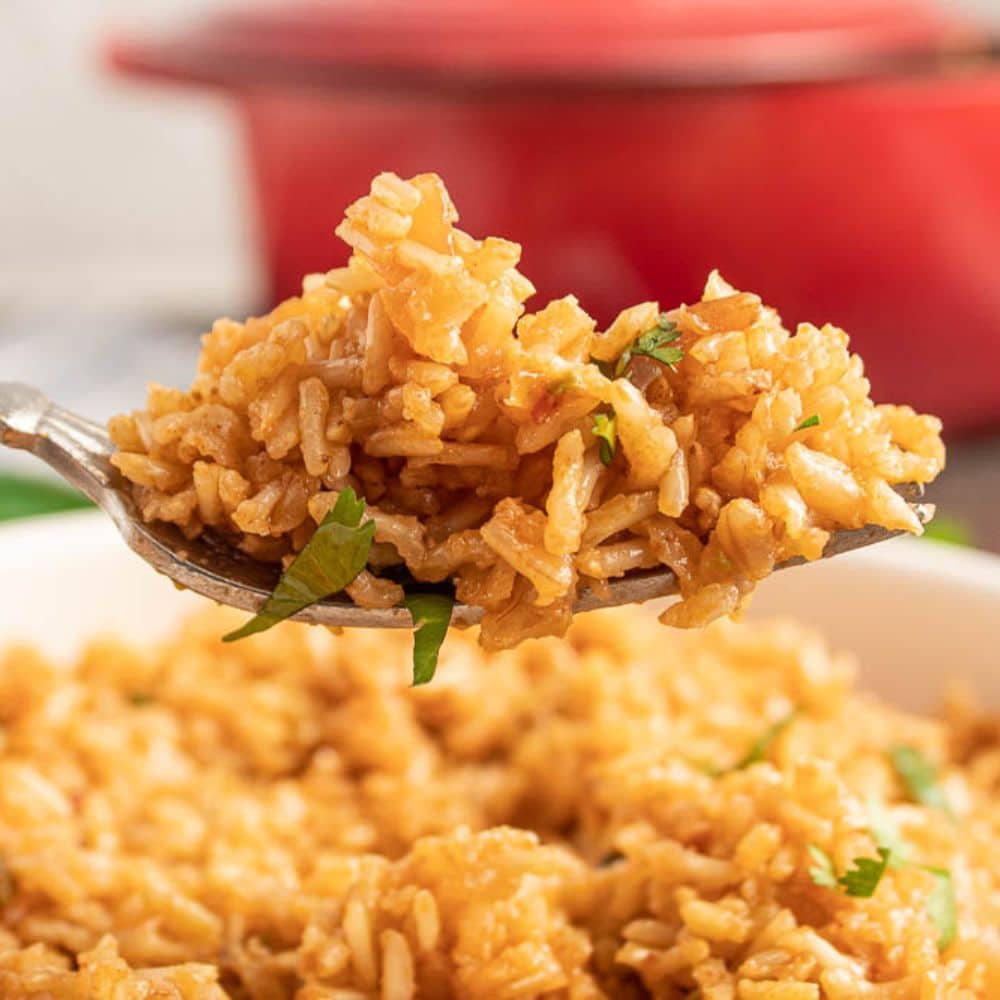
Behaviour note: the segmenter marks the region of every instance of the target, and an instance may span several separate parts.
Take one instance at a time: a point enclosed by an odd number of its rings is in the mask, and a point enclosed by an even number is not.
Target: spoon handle
[[[109,461],[113,446],[106,431],[101,425],[85,419],[55,404],[36,388],[19,382],[0,382],[0,444],[30,452],[45,462],[65,480],[100,506],[104,506],[118,474]]]

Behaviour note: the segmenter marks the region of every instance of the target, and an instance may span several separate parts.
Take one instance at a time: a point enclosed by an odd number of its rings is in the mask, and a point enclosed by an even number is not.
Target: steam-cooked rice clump
[[[303,546],[346,485],[365,498],[377,528],[369,565],[347,590],[361,606],[390,607],[403,599],[400,585],[380,573],[399,563],[418,581],[454,581],[459,600],[485,608],[481,640],[490,648],[510,645],[529,635],[564,634],[577,592],[638,569],[666,565],[676,573],[685,599],[664,614],[667,623],[691,627],[736,610],[757,581],[788,557],[818,558],[831,531],[870,523],[919,533],[921,524],[891,485],[932,480],[945,462],[937,420],[904,407],[872,405],[861,359],[849,353],[847,336],[836,327],[801,325],[793,336],[756,295],[737,292],[713,272],[701,302],[662,313],[654,301],[628,307],[602,332],[571,295],[525,314],[532,284],[516,270],[521,248],[501,238],[474,239],[454,226],[458,216],[439,177],[427,173],[408,181],[383,173],[336,230],[354,251],[346,267],[306,278],[302,295],[245,324],[221,319],[204,339],[197,377],[188,392],[152,386],[146,411],[111,420],[116,465],[132,483],[144,518],[172,522],[192,536],[211,526],[259,560],[286,561]],[[667,329],[684,356],[675,369],[641,352],[618,364],[640,335]],[[595,419],[614,418],[615,450],[594,437]]]
[[[213,610],[162,645],[93,644],[69,670],[22,649],[0,656],[0,992],[4,1000],[217,1000],[225,996],[255,1000],[639,1000],[758,1000],[996,1000],[1000,987],[1000,734],[956,701],[946,724],[918,718],[851,692],[853,664],[798,627],[715,625],[702,632],[667,632],[636,610],[581,616],[564,640],[535,640],[507,653],[487,654],[469,633],[450,635],[434,685],[410,688],[410,637],[394,632],[330,632],[289,624],[231,646],[216,637],[239,616]],[[839,874],[889,840],[904,865],[890,865],[868,899],[815,883],[810,845],[826,853]],[[913,746],[937,769],[938,803],[916,805],[890,762],[895,744]],[[942,948],[949,908],[927,909],[940,884],[927,865],[950,872],[958,934]]]

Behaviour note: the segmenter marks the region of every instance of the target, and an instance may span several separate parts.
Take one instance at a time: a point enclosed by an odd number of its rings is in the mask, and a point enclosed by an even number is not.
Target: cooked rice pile
[[[214,609],[157,649],[98,642],[67,671],[22,648],[0,661],[0,903],[0,995],[7,1000],[146,1000],[152,998],[311,1000],[692,998],[703,1000],[963,1000],[1000,997],[1000,734],[957,706],[949,723],[924,720],[851,692],[854,665],[796,626],[715,626],[702,633],[667,632],[635,609],[583,616],[563,641],[543,639],[502,654],[485,654],[472,635],[451,634],[434,685],[409,688],[409,637],[397,633],[329,632],[289,624],[230,647],[216,639],[234,617]],[[877,805],[910,846],[910,865],[889,869],[869,900],[814,885],[808,844],[819,845],[843,871],[857,856],[874,856],[871,812]],[[909,802],[886,755],[900,741],[921,748],[938,766],[954,814]],[[959,936],[943,953],[925,906],[936,881],[921,864],[950,868],[957,898]],[[759,763],[733,770],[769,725],[799,709]]]
[[[510,646],[526,636],[564,633],[580,586],[599,587],[631,570],[667,565],[676,573],[685,599],[664,614],[670,625],[695,626],[737,610],[755,583],[788,557],[818,558],[832,530],[869,523],[920,533],[920,523],[891,485],[932,480],[945,463],[939,421],[904,407],[872,405],[861,359],[849,353],[847,336],[836,327],[802,325],[793,337],[756,295],[737,292],[713,273],[700,303],[669,311],[685,356],[675,370],[647,356],[635,356],[617,378],[609,368],[661,315],[655,301],[629,307],[602,333],[571,295],[526,315],[532,284],[516,270],[521,247],[493,236],[480,242],[454,227],[456,212],[439,177],[428,173],[408,181],[383,173],[336,231],[354,250],[347,266],[305,279],[303,295],[246,324],[221,319],[205,337],[197,376],[189,392],[151,386],[147,411],[111,420],[117,466],[134,485],[144,518],[174,523],[192,537],[210,525],[259,560],[283,561],[303,546],[346,485],[365,497],[377,528],[370,564],[347,590],[363,606],[389,607],[402,601],[402,587],[379,573],[400,562],[419,581],[454,580],[459,600],[486,608],[481,638],[489,649]],[[618,446],[610,467],[603,466],[593,431],[596,413],[615,415]]]

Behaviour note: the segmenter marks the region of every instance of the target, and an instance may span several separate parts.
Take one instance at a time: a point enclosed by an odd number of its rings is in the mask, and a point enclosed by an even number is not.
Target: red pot
[[[986,57],[983,38],[914,2],[758,5],[735,1],[578,3],[350,3],[219,17],[169,39],[115,44],[113,62],[128,71],[225,87],[237,97],[247,127],[264,247],[275,298],[296,292],[302,274],[340,264],[345,253],[331,235],[343,211],[379,170],[438,171],[448,183],[469,232],[510,236],[524,245],[524,270],[538,286],[540,302],[573,290],[591,313],[606,321],[623,305],[648,297],[668,303],[696,298],[710,267],[779,307],[788,323],[832,321],[847,328],[868,364],[876,396],[940,413],[953,431],[1000,421],[1000,69]]]

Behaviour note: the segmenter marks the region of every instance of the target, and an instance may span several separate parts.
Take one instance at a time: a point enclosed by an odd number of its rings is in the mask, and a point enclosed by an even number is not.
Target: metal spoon
[[[271,592],[277,580],[277,568],[252,559],[208,533],[189,540],[172,524],[144,523],[133,502],[128,484],[110,462],[114,448],[104,427],[56,405],[34,386],[0,381],[0,443],[35,454],[100,507],[110,517],[127,544],[152,567],[179,585],[224,604],[255,612]],[[671,570],[659,569],[632,572],[608,583],[608,592],[601,596],[589,590],[580,595],[575,608],[580,611],[645,601],[678,592],[677,581]],[[338,595],[308,608],[294,617],[298,620],[325,625],[386,628],[413,627],[406,608],[364,609]],[[901,532],[870,526],[835,533],[825,548],[824,558],[889,539]],[[477,623],[483,609],[458,603],[454,610],[452,622],[459,627]],[[907,483],[898,490],[909,502],[922,496],[922,487]],[[933,516],[933,505],[913,503],[913,508],[924,524]],[[798,557],[781,564],[780,569],[805,561]]]

